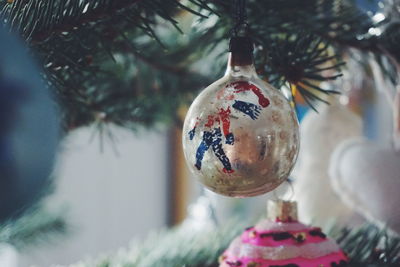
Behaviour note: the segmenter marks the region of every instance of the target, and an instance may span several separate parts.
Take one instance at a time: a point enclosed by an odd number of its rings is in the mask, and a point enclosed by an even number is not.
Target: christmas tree
[[[183,121],[179,113],[181,107],[186,107],[194,98],[197,92],[221,76],[229,39],[244,25],[254,43],[255,51],[254,58],[258,75],[282,91],[287,93],[293,106],[302,101],[317,112],[318,101],[328,103],[329,95],[339,94],[340,90],[334,90],[324,82],[340,79],[348,61],[354,62],[367,69],[372,60],[392,86],[389,93],[394,95],[395,85],[399,83],[398,76],[400,60],[400,3],[394,0],[378,1],[332,0],[266,0],[262,1],[154,0],[0,0],[0,15],[3,27],[18,34],[41,65],[43,78],[61,111],[64,132],[86,125],[97,124],[101,130],[103,124],[111,123],[133,129],[142,126],[152,127],[160,122],[182,125]],[[209,235],[218,236],[221,242],[212,247],[199,241],[199,236],[185,236],[180,229],[161,235],[157,241],[136,248],[136,257],[128,256],[122,259],[110,258],[95,263],[99,266],[111,266],[122,264],[129,266],[215,266],[217,257],[240,228],[229,229],[219,229]],[[356,230],[342,230],[334,236],[357,263],[398,263],[400,240],[387,237],[387,233],[371,226]],[[178,250],[176,254],[164,252],[166,247],[177,246],[176,240],[185,244],[199,243],[190,250]],[[156,245],[157,253],[144,255]]]
[[[54,90],[54,95],[63,112],[63,124],[66,130],[96,122],[110,122],[131,127],[141,124],[150,125],[161,120],[174,120],[178,106],[193,99],[194,93],[221,75],[221,63],[235,18],[235,11],[230,1],[208,1],[202,0],[180,1],[169,0],[123,1],[15,1],[0,1],[1,15],[4,26],[19,33],[43,66],[45,79]],[[295,85],[305,101],[311,103],[332,92],[320,87],[320,82],[335,79],[341,75],[337,71],[327,75],[323,71],[337,69],[344,64],[343,54],[352,49],[362,50],[362,60],[374,55],[380,62],[389,57],[398,61],[400,57],[397,47],[399,37],[398,4],[394,1],[364,1],[370,10],[362,10],[356,1],[319,1],[315,0],[299,1],[282,0],[278,1],[247,1],[247,22],[250,26],[249,30],[257,49],[255,58],[258,73],[278,88]],[[386,72],[393,75],[393,69],[382,63]],[[180,29],[181,25],[186,25],[192,21],[191,29]],[[211,55],[210,60],[200,60]]]

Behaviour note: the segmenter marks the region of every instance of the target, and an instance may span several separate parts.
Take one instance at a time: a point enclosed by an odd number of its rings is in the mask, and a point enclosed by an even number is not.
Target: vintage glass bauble
[[[237,197],[246,197],[259,195],[271,191],[287,179],[296,159],[299,148],[299,132],[297,119],[293,109],[282,93],[258,77],[252,62],[252,56],[251,52],[239,53],[231,52],[229,59],[226,74],[201,92],[190,107],[185,120],[183,130],[183,144],[185,157],[190,170],[208,189],[223,195]]]
[[[7,32],[0,28],[0,141],[0,222],[11,218],[25,209],[33,205],[43,193],[48,185],[48,180],[53,169],[59,136],[59,126],[58,113],[45,84],[40,77],[41,70],[37,68],[27,53],[26,48]]]

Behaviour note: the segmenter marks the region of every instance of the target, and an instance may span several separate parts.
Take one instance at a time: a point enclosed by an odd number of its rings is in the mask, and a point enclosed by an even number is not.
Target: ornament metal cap
[[[240,37],[242,36],[234,36],[236,37],[231,37],[229,45],[229,51],[232,52],[237,53],[235,52],[244,53],[252,53],[254,48],[254,45],[252,40],[250,37],[246,36]]]
[[[293,201],[273,200],[269,200],[267,203],[267,214],[269,219],[274,221],[287,222],[294,222],[298,220],[297,209],[297,202]]]

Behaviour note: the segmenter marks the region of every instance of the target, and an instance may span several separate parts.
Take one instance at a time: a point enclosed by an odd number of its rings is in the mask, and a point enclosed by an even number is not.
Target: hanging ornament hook
[[[292,201],[295,195],[295,191],[293,185],[292,179],[291,178],[287,178],[284,182],[288,185],[288,189],[280,196],[278,195],[277,190],[274,190],[273,193],[273,197],[272,199],[276,201],[282,200],[283,201]]]
[[[229,51],[235,54],[232,60],[234,60],[235,64],[242,65],[249,65],[252,61],[254,45],[252,39],[248,35],[248,29],[246,9],[246,0],[233,0],[232,13],[234,25],[231,31],[231,36],[229,44]]]
[[[248,27],[247,19],[246,6],[246,0],[233,0],[233,18],[235,22],[234,26],[232,30],[232,37],[243,37],[247,35]]]

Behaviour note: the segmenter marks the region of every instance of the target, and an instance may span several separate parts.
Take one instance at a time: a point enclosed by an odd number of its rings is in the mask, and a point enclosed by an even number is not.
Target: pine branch
[[[178,0],[119,0],[14,0],[11,4],[4,0],[0,2],[0,16],[6,25],[21,33],[43,65],[48,82],[55,88],[56,96],[64,112],[65,129],[69,129],[94,122],[105,112],[105,121],[126,125],[141,124],[149,125],[160,120],[167,120],[174,116],[174,106],[189,100],[191,95],[215,77],[216,71],[200,74],[185,70],[190,69],[205,55],[200,52],[223,47],[222,43],[228,38],[233,23],[231,17],[232,10],[230,1],[218,0],[189,0],[183,3]],[[279,88],[300,82],[299,89],[307,102],[324,100],[322,93],[332,93],[318,85],[320,81],[328,81],[338,76],[333,71],[333,76],[325,73],[338,69],[342,64],[340,52],[352,47],[357,47],[366,53],[372,51],[378,55],[382,55],[382,48],[397,57],[400,29],[391,23],[391,17],[376,24],[368,14],[359,10],[353,0],[310,0],[298,1],[294,0],[266,1],[248,0],[248,19],[251,27],[250,32],[259,48],[264,48],[257,55],[257,69]],[[177,35],[179,30],[178,21],[182,11],[189,11],[199,18],[199,32],[195,27],[188,37],[196,39],[189,43]],[[371,35],[368,30],[374,27],[382,27],[386,30],[380,36]],[[170,57],[166,51],[172,47],[177,51],[186,51],[182,55],[175,53],[176,57]],[[156,73],[156,83],[146,82],[143,79],[152,79],[152,72]],[[174,73],[185,77],[185,81],[179,82]],[[296,42],[290,40],[291,36],[304,37]],[[217,13],[219,17],[217,24],[208,23],[215,18]],[[177,38],[179,42],[172,43],[170,38]],[[133,99],[131,103],[127,101],[128,96]],[[205,39],[197,38],[203,34]],[[203,82],[204,77],[210,77]],[[130,59],[120,61],[126,57]]]
[[[352,263],[376,264],[380,266],[387,264],[400,264],[400,238],[392,234],[384,229],[380,229],[373,225],[367,224],[357,229],[352,229],[346,228],[341,230],[335,234],[337,240],[340,246],[348,253]]]
[[[0,243],[7,243],[12,245],[18,249],[21,250],[29,246],[35,245],[39,243],[46,243],[52,240],[54,241],[57,237],[66,233],[67,229],[65,218],[59,214],[52,214],[37,205],[16,219],[10,219],[9,221],[5,222],[0,225]]]
[[[337,71],[345,64],[339,59],[343,56],[340,52],[352,47],[360,49],[366,54],[370,52],[379,54],[383,53],[382,47],[389,51],[394,55],[398,54],[397,46],[400,29],[397,24],[387,27],[391,22],[390,18],[379,22],[374,22],[372,16],[359,9],[355,1],[315,1],[311,0],[301,1],[284,0],[280,1],[249,1],[249,22],[251,29],[251,34],[255,39],[257,46],[261,49],[256,56],[257,70],[278,88],[295,84],[303,99],[312,106],[315,101],[325,101],[321,93],[332,93],[316,85],[323,81],[327,81],[341,77],[340,73],[332,76],[323,74],[329,71]],[[222,1],[215,1],[219,13],[228,13],[229,7]],[[370,29],[386,29],[384,34],[379,38],[370,33]],[[222,17],[220,23],[227,28],[233,23],[229,18]],[[289,39],[295,35],[294,41]],[[312,84],[310,80],[316,80]]]
[[[47,28],[42,28],[38,31],[34,31],[31,36],[32,40],[32,43],[40,42],[47,39],[53,34],[58,34],[72,31],[74,28],[97,22],[112,17],[113,14],[121,12],[126,9],[132,8],[138,2],[142,0],[131,0],[109,1],[111,2],[104,1],[96,5],[94,1],[85,0],[83,1],[76,1],[76,4],[73,4],[73,7],[77,7],[77,10],[71,10],[73,8],[66,8],[66,5],[73,2],[71,1],[63,1],[59,2],[59,6],[56,5],[57,1],[49,2],[54,4],[52,5],[48,5],[48,10],[53,10],[51,9],[62,11],[70,9],[70,11],[63,16],[63,14],[46,14],[42,16],[49,17],[59,16],[58,22],[54,24],[50,22],[46,24]],[[79,14],[79,17],[73,16],[73,14]]]
[[[158,39],[158,31],[164,31],[164,26],[158,26],[164,20],[170,23],[177,29],[177,21],[172,17],[180,8],[197,12],[191,8],[184,6],[176,0],[117,1],[107,0],[90,0],[85,1],[75,0],[64,1],[58,0],[47,1],[37,0],[17,0],[10,4],[5,1],[1,2],[1,15],[9,26],[20,31],[45,66],[46,78],[54,88],[64,115],[64,128],[69,129],[92,123],[100,117],[102,121],[131,126],[141,124],[150,125],[154,122],[171,118],[177,105],[186,98],[180,96],[184,91],[178,92],[172,87],[197,89],[196,84],[200,75],[184,70],[182,62],[188,62],[184,55],[193,58],[186,48],[178,47],[169,50],[179,50],[177,57],[168,56],[152,38]],[[141,82],[142,78],[134,77],[123,68],[132,63],[139,72],[157,72],[163,82],[155,87],[162,89],[155,93],[154,84]],[[193,0],[194,5],[206,7],[203,0]],[[177,36],[173,29],[168,29],[169,35]],[[130,59],[117,62],[116,57]],[[143,34],[147,35],[151,38],[143,38]],[[145,53],[150,49],[154,53]],[[175,61],[179,58],[180,62]]]
[[[214,229],[207,228],[199,229],[194,229],[189,225],[184,224],[172,229],[153,234],[143,241],[134,243],[132,247],[124,250],[120,249],[118,254],[108,256],[88,262],[80,262],[79,266],[84,267],[88,266],[107,267],[121,266],[132,267],[144,267],[148,266],[157,267],[173,267],[177,266],[196,267],[219,267],[218,258],[227,247],[231,241],[243,231],[245,225],[242,223],[232,222]],[[371,225],[366,225],[362,227],[353,229],[342,229],[333,234],[336,239],[341,246],[348,254],[351,260],[350,267],[381,267],[398,266],[399,262],[400,244],[400,239],[392,236],[387,232],[379,229]]]
[[[90,266],[105,267],[123,266],[130,267],[144,267],[148,266],[157,267],[173,267],[177,266],[198,267],[217,267],[218,263],[217,259],[226,248],[234,237],[240,233],[244,228],[243,224],[237,223],[230,223],[218,229],[192,229],[190,225],[183,225],[172,229],[151,234],[143,241],[133,243],[131,248],[123,250],[121,249],[118,255],[113,255],[84,263],[81,263],[83,267]]]
[[[118,17],[134,18],[130,21],[133,27],[138,24],[149,25],[154,24],[152,17],[156,14],[174,24],[177,24],[168,10],[173,10],[172,6],[184,6],[175,0],[168,0],[164,1],[150,0],[145,1],[137,0],[122,0],[118,1],[106,0],[67,0],[69,1],[57,0],[46,1],[40,0],[16,0],[10,3],[4,1],[0,3],[0,16],[4,18],[14,29],[18,29],[26,40],[31,43],[43,42],[48,40],[52,35],[66,35],[71,32],[87,27],[96,27],[98,23],[111,22],[115,22]],[[151,9],[157,7],[156,11]]]

